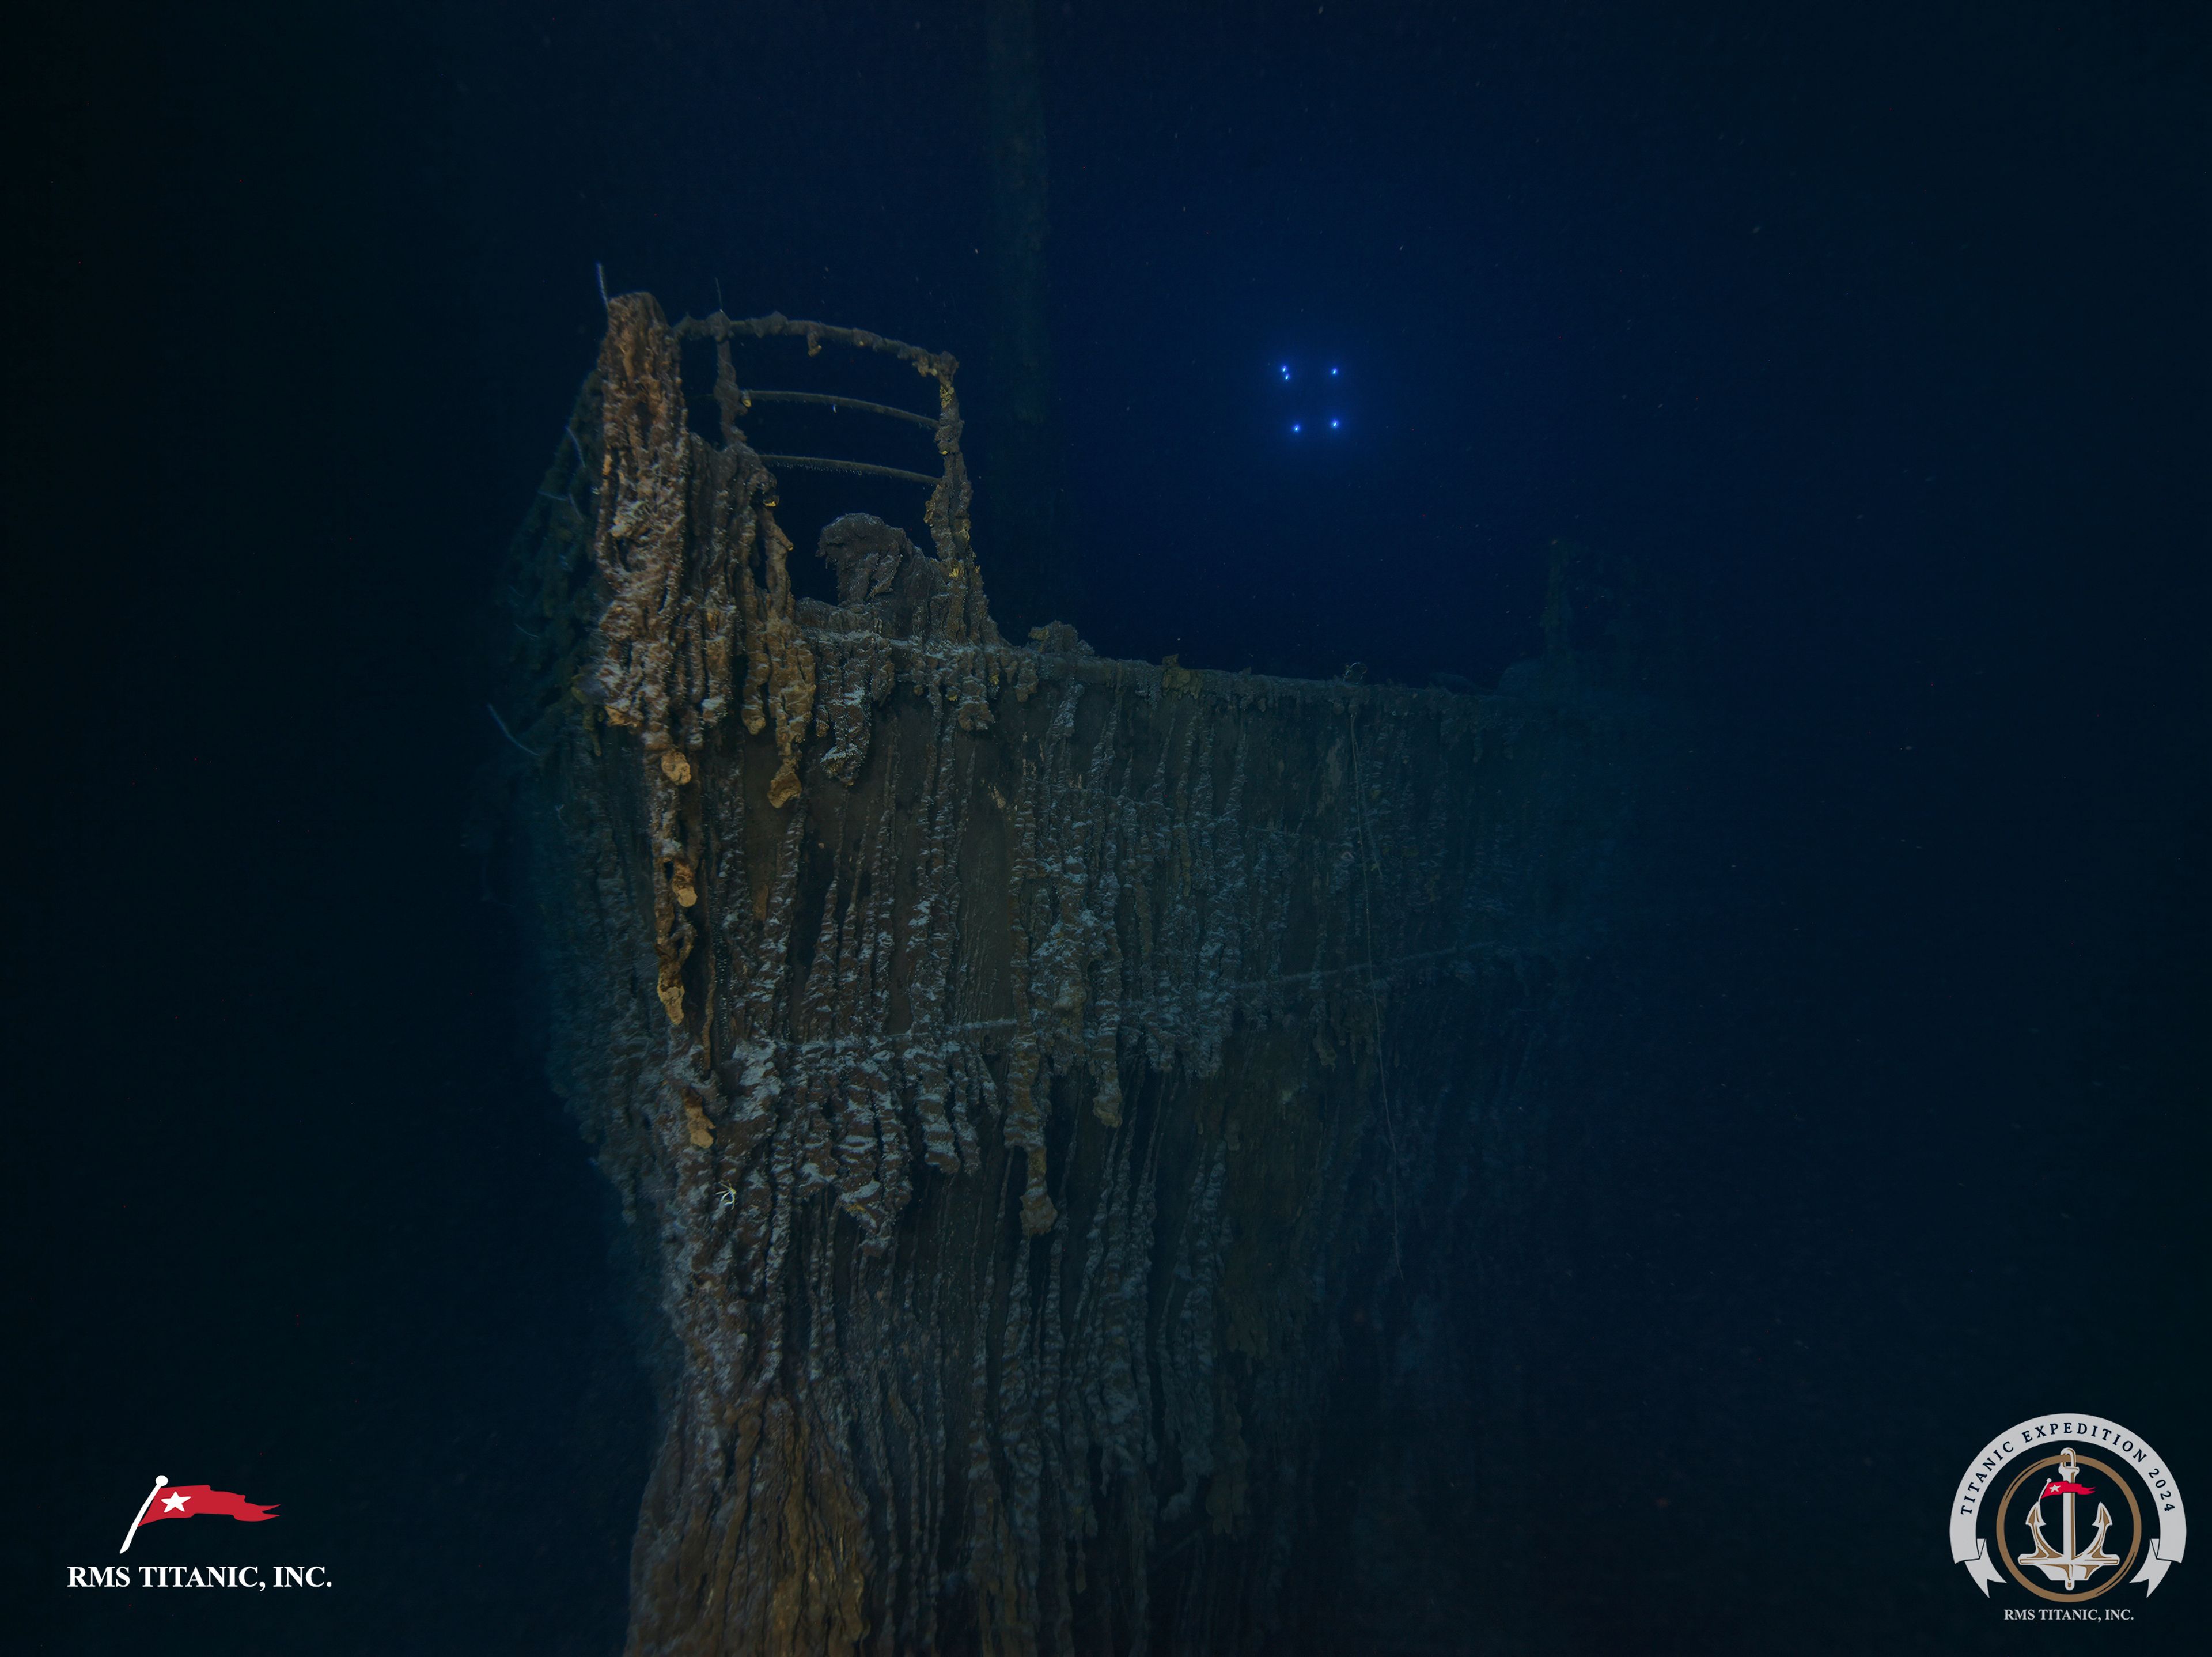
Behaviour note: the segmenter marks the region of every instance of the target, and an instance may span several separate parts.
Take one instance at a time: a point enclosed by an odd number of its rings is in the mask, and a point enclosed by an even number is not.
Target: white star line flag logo
[[[165,1476],[157,1476],[153,1487],[125,1534],[118,1553],[128,1552],[138,1528],[161,1520],[213,1514],[225,1515],[247,1522],[258,1522],[276,1518],[276,1504],[257,1504],[235,1493],[214,1489],[208,1486],[172,1486]]]

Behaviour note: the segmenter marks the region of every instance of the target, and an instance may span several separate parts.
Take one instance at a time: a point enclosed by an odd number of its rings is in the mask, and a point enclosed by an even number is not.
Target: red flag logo
[[[2047,1481],[2039,1499],[2054,1495],[2070,1495],[2087,1496],[2094,1493],[2094,1488],[2077,1483],[2054,1479]]]
[[[208,1486],[171,1486],[165,1476],[157,1476],[153,1488],[125,1536],[118,1552],[127,1552],[138,1528],[161,1520],[219,1514],[247,1522],[257,1522],[276,1518],[276,1504],[257,1504],[235,1493],[214,1489]]]

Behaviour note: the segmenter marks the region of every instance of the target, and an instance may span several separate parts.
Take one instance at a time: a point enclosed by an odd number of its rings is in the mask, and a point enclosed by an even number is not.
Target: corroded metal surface
[[[769,474],[726,402],[720,443],[686,430],[675,336],[647,297],[616,300],[606,347],[516,551],[518,835],[553,999],[551,1072],[652,1248],[667,1330],[663,1443],[638,1523],[630,1649],[641,1653],[1242,1650],[1265,1640],[1310,1520],[1316,1442],[1349,1311],[1421,1271],[1423,1228],[1484,1197],[1480,1160],[1511,1153],[1510,1091],[1558,995],[1603,829],[1590,778],[1615,734],[1556,704],[1206,673],[1098,659],[1061,627],[1016,649],[997,635],[966,537],[965,474],[931,503],[935,557],[875,519],[842,518],[822,537],[840,584],[835,605],[794,598]],[[918,354],[955,420],[949,359]]]

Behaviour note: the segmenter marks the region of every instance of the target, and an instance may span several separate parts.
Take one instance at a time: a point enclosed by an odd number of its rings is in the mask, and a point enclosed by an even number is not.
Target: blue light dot
[[[1283,380],[1288,381],[1291,378],[1291,370],[1288,365],[1280,365],[1279,372]]]
[[[1340,372],[1337,367],[1333,366],[1329,371],[1331,376],[1335,377]]]
[[[1302,432],[1302,424],[1294,422],[1291,429],[1294,435]]]
[[[1340,420],[1337,418],[1332,418],[1329,423],[1331,429],[1336,429],[1340,428]]]

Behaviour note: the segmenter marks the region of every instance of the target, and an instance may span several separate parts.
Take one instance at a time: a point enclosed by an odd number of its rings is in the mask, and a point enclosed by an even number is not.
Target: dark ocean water
[[[1538,649],[1550,544],[1565,539],[1635,570],[1666,620],[1664,689],[1699,736],[1659,801],[1595,990],[1585,1095],[1559,1135],[1537,1222],[1540,1318],[1519,1335],[1552,1477],[1522,1491],[1534,1563],[1485,1613],[1538,1651],[1974,1650],[2058,1637],[1999,1623],[1946,1552],[1947,1499],[1986,1438],[2040,1409],[2097,1412],[2154,1437],[2189,1490],[2212,1493],[2205,1368],[2212,846],[2207,627],[2212,54],[2201,9],[2120,4],[1644,8],[1047,4],[1039,23],[1050,168],[1049,322],[1066,467],[1060,608],[1103,653],[1221,668],[1486,685]],[[489,728],[487,598],[599,338],[595,269],[680,311],[781,309],[957,351],[980,448],[994,441],[989,181],[981,7],[641,4],[260,8],[19,16],[8,503],[14,872],[8,884],[17,1315],[12,1611],[34,1651],[613,1652],[652,1423],[611,1198],[539,1075],[503,889],[464,841]],[[329,1567],[327,1596],[63,1592],[67,1565],[106,1562],[153,1472],[288,1503],[283,1556]],[[2178,1568],[2130,1626],[2064,1631],[2137,1649],[2203,1649],[2204,1563]],[[979,468],[978,551],[994,570],[992,477]],[[196,1558],[167,1526],[140,1547]]]

